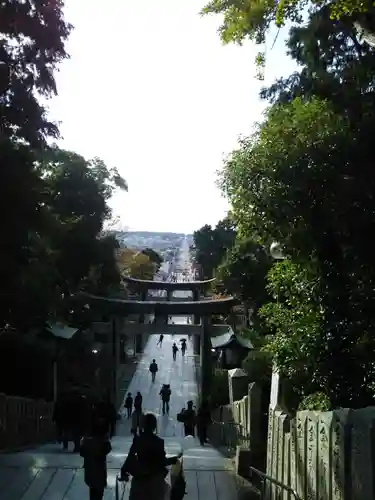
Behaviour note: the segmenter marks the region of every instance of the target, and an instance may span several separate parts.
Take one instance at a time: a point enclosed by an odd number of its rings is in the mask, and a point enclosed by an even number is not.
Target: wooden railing
[[[54,435],[54,427],[52,419],[53,415],[53,404],[42,401],[37,401],[25,398],[13,396],[9,396],[0,393],[0,451],[12,450],[35,444],[39,444],[53,439]]]

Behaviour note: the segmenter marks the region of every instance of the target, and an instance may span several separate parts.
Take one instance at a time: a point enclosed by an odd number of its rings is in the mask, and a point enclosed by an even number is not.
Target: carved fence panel
[[[34,444],[45,442],[53,439],[54,433],[54,428],[52,420],[53,412],[53,404],[42,401],[37,401],[24,398],[0,394],[0,450],[15,449]]]
[[[318,412],[306,411],[298,412],[295,419],[290,420],[284,411],[270,409],[267,455],[267,474],[280,482],[293,488],[302,500],[373,500],[375,496],[374,478],[375,462],[375,407],[358,410],[342,409],[331,412]],[[273,485],[268,485],[266,491],[266,500],[289,500],[290,494]]]

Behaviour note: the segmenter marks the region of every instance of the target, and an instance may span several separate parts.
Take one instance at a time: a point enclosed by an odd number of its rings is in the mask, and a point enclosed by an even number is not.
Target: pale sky
[[[261,85],[255,78],[254,58],[258,49],[249,43],[242,47],[221,44],[217,31],[221,19],[215,17],[201,17],[197,14],[206,2],[202,0],[66,0],[65,18],[75,26],[67,46],[72,59],[63,63],[57,81],[59,96],[49,103],[52,118],[61,122],[60,128],[63,138],[59,145],[88,157],[100,156],[108,166],[116,166],[129,185],[129,193],[117,193],[111,202],[115,215],[120,217],[122,225],[137,230],[192,232],[207,223],[214,224],[224,216],[228,206],[215,184],[217,170],[221,167],[223,157],[235,148],[238,136],[250,134],[252,122],[260,120],[265,104],[258,96]],[[291,73],[295,65],[285,56],[284,35],[279,37],[272,51],[267,51],[266,82],[272,82],[275,77]]]

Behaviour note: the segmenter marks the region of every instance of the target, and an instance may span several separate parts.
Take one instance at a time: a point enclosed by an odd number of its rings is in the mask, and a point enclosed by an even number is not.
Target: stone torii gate
[[[171,302],[174,291],[190,291],[192,294],[194,302],[198,302],[201,298],[205,296],[205,293],[209,287],[215,280],[214,278],[208,280],[200,281],[178,282],[169,282],[137,279],[132,277],[123,277],[129,288],[139,293],[140,293],[140,301],[147,301],[149,290],[165,290],[167,294],[167,302]],[[193,314],[193,320],[194,324],[199,324],[200,318]]]
[[[212,315],[229,314],[233,306],[237,304],[237,300],[231,297],[212,300],[208,299],[204,300],[183,302],[147,301],[125,300],[85,294],[80,294],[81,299],[91,308],[111,317],[111,337],[113,361],[112,372],[112,393],[115,401],[118,391],[118,371],[120,363],[120,339],[121,329],[126,335],[127,331],[134,336],[143,332],[168,334],[176,333],[177,325],[170,325],[166,323],[158,324],[138,324],[138,330],[136,325],[124,322],[123,328],[119,327],[120,321],[131,315],[145,316],[147,314],[153,314],[157,317],[180,316],[186,316],[193,315],[199,319],[199,324],[191,325],[178,325],[178,328],[184,327],[187,334],[194,333],[194,352],[200,355],[200,383],[201,395],[209,394],[212,369],[211,337],[216,329],[223,333],[227,325],[212,325]]]

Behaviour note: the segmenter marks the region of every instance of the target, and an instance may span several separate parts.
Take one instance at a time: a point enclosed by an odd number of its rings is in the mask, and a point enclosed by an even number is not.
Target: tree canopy
[[[316,12],[322,9],[327,9],[332,20],[338,20],[343,18],[350,19],[352,24],[357,21],[365,28],[373,31],[374,25],[374,12],[373,3],[369,1],[348,0],[328,1],[312,0],[308,1],[304,0],[282,0],[278,2],[267,0],[256,1],[252,0],[211,0],[201,11],[202,15],[217,14],[223,15],[223,21],[219,29],[221,40],[225,43],[233,42],[241,43],[247,38],[255,41],[259,44],[264,42],[266,33],[273,24],[280,28],[288,21],[297,25],[302,23],[307,8],[311,12]]]
[[[277,80],[260,95],[270,103],[261,123],[256,124],[251,136],[241,138],[236,149],[225,159],[219,178],[220,184],[231,205],[231,217],[237,229],[235,243],[218,266],[216,274],[225,288],[241,297],[243,301],[254,299],[251,294],[254,290],[259,307],[259,323],[252,327],[260,332],[270,334],[262,349],[272,356],[281,373],[291,384],[295,408],[363,407],[373,403],[375,385],[374,342],[372,333],[375,323],[373,308],[375,277],[370,236],[374,231],[375,193],[373,168],[374,90],[375,69],[373,48],[360,42],[354,23],[355,11],[345,11],[338,18],[332,19],[331,4],[316,4],[306,15],[305,24],[292,26],[287,44],[289,53],[299,64],[299,69],[288,77]],[[270,263],[269,248],[275,240],[282,246],[285,261]],[[262,4],[259,8],[259,24],[244,22],[254,36],[263,19]],[[264,255],[263,265],[247,249],[256,248]],[[265,28],[275,16],[277,6],[273,3]],[[235,3],[215,2],[216,9],[228,8]],[[251,16],[255,15],[255,4],[246,2]],[[294,15],[301,8],[298,2],[288,13]],[[267,286],[253,287],[256,278]],[[245,2],[237,4],[238,9],[245,7]]]
[[[143,250],[142,249],[142,253],[147,256],[149,257],[150,261],[154,263],[156,271],[158,271],[163,261],[163,259],[161,256],[161,255],[151,248],[147,248]]]
[[[102,238],[101,233],[104,220],[111,216],[108,201],[115,188],[127,189],[126,183],[115,169],[110,169],[99,159],[87,160],[75,153],[49,146],[50,140],[59,136],[58,127],[48,119],[46,110],[41,103],[41,97],[45,100],[57,93],[54,74],[60,62],[67,58],[65,44],[72,27],[63,19],[63,1],[43,2],[32,0],[25,2],[9,0],[0,4],[0,113],[1,117],[0,160],[1,164],[0,185],[3,240],[1,251],[0,273],[2,282],[0,297],[1,308],[0,327],[12,327],[25,332],[33,326],[44,324],[46,320],[66,318],[71,308],[66,303],[68,298],[81,289],[108,291],[114,286],[119,286],[120,278],[115,257],[117,242],[110,238]]]
[[[152,280],[158,268],[158,265],[150,259],[150,257],[143,252],[139,252],[128,248],[122,248],[117,251],[117,261],[118,267],[122,276],[127,276],[138,279]]]
[[[226,217],[213,228],[209,225],[206,225],[193,233],[193,252],[196,263],[200,266],[201,270],[202,278],[208,279],[213,277],[214,271],[220,263],[226,252],[233,244],[235,237],[235,230],[230,217]]]
[[[227,295],[238,297],[250,308],[255,312],[259,306],[263,304],[269,297],[266,287],[267,283],[266,278],[267,273],[271,266],[271,260],[268,254],[261,245],[249,238],[244,240],[237,240],[231,249],[230,248],[217,269],[215,286],[217,290],[221,290]]]

